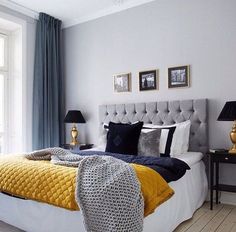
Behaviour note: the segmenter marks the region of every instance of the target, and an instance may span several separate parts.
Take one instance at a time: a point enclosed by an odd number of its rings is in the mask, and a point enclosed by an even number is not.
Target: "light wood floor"
[[[222,204],[216,205],[214,205],[213,210],[209,210],[209,202],[206,202],[201,208],[196,211],[193,217],[189,220],[184,222],[178,226],[174,232],[227,232],[236,232],[236,206]]]
[[[230,232],[236,232],[236,206],[227,205],[223,204],[218,205],[214,205],[214,209],[211,211],[209,208],[209,203],[205,203],[201,208],[196,211],[192,219],[189,220],[184,222],[178,227],[176,229],[174,232]],[[2,222],[0,222],[0,232],[22,232],[22,231],[18,229],[8,225]],[[156,231],[159,232],[161,231]]]

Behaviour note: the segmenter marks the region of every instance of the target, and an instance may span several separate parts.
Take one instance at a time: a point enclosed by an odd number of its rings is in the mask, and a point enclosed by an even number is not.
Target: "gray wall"
[[[179,99],[209,98],[209,125],[210,147],[228,147],[232,144],[229,139],[229,133],[232,123],[228,122],[217,122],[216,119],[226,100],[236,100],[235,82],[236,52],[236,0],[158,0],[153,2],[112,15],[82,24],[68,28],[64,30],[65,52],[66,98],[67,109],[80,109],[86,115],[87,124],[79,127],[81,134],[81,142],[97,143],[98,132],[98,105],[110,103],[137,102]],[[167,67],[186,64],[191,65],[191,87],[183,89],[167,89]],[[159,90],[147,92],[138,92],[138,71],[159,68],[160,78]],[[113,84],[112,75],[121,72],[132,72],[132,93],[117,94],[113,93]],[[223,170],[223,175],[226,182],[234,182],[231,174],[232,168]]]

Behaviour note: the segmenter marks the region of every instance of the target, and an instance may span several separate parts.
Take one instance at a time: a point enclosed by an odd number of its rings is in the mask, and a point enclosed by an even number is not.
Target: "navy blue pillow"
[[[143,122],[138,122],[134,124],[130,124],[116,123],[110,122],[109,125],[109,130],[107,135],[107,139],[106,152],[118,153],[122,154],[137,155],[137,150],[139,138],[143,124]]]

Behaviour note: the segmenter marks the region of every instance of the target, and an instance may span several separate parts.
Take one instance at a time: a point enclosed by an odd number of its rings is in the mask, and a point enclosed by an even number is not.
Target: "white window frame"
[[[9,110],[7,99],[8,99],[9,91],[9,83],[8,85],[9,79],[8,80],[9,74],[9,63],[8,59],[9,49],[8,43],[9,45],[9,34],[1,30],[0,31],[0,37],[3,38],[4,38],[4,66],[2,67],[0,67],[0,74],[3,75],[4,79],[4,100],[3,104],[4,112],[3,118],[4,118],[3,128],[3,132],[0,132],[0,135],[3,139],[3,144],[2,150],[1,152],[3,153],[8,150],[8,147],[9,145],[7,141],[8,141],[9,131],[8,130],[9,126],[9,122],[8,118]]]
[[[4,153],[24,152],[32,150],[32,118],[31,113],[26,113],[32,111],[32,103],[31,105],[32,97],[32,80],[33,70],[31,66],[26,65],[28,61],[32,64],[31,52],[29,53],[30,59],[28,57],[28,49],[34,49],[34,44],[31,40],[27,43],[28,36],[34,38],[34,32],[32,35],[28,35],[28,27],[30,30],[34,28],[35,21],[30,19],[23,19],[20,17],[16,17],[8,13],[0,12],[0,17],[3,19],[13,23],[12,27],[8,27],[8,25],[3,25],[0,29],[0,33],[5,34],[8,38],[8,56],[7,60],[9,61],[7,69],[8,69],[8,74],[6,77],[8,88],[7,87],[8,94],[7,98],[11,99],[9,102],[7,99],[7,104],[8,108],[6,111],[8,115],[6,118],[8,122],[4,121],[7,129],[5,131],[7,134],[6,141],[9,145],[7,149]],[[22,49],[18,50],[21,57],[20,67],[17,59],[14,55],[14,49]],[[16,93],[15,89],[18,84],[16,84],[17,80],[22,82],[19,84],[21,85],[20,90],[21,94],[15,94]],[[14,104],[14,97],[18,95],[17,102],[18,110],[15,111],[15,107],[11,104],[13,99]],[[20,118],[15,120],[14,116],[19,114]],[[18,30],[20,30],[20,34],[14,33]],[[21,126],[17,126],[19,122]],[[18,108],[21,107],[21,110]]]
[[[9,33],[7,32],[3,32],[0,28],[0,37],[4,39],[5,40],[4,45],[4,66],[2,67],[0,67],[0,71],[3,72],[8,72],[8,63],[9,63],[8,59],[9,47],[8,48]]]

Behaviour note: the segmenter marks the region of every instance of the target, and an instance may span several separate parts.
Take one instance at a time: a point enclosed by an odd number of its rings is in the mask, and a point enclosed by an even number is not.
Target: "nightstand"
[[[74,151],[72,150],[82,150],[91,149],[93,146],[93,144],[79,144],[75,146],[69,144],[66,144],[62,145],[62,148],[70,150]]]
[[[207,154],[209,158],[210,179],[210,208],[212,211],[213,207],[213,192],[215,189],[216,195],[216,204],[220,203],[219,202],[219,191],[236,192],[236,186],[221,184],[219,184],[219,175],[220,175],[219,171],[219,167],[220,163],[227,163],[236,164],[236,155],[229,154],[228,152],[220,152],[214,153],[208,152]]]

